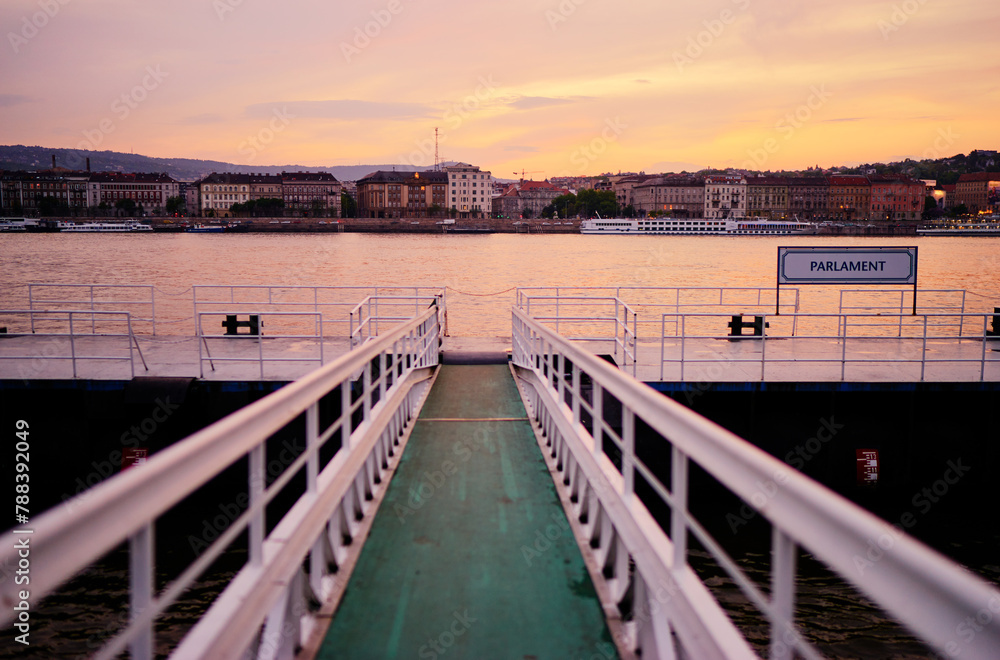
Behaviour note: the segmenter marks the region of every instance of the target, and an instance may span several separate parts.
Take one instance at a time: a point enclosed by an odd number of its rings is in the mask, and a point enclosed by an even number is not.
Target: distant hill
[[[406,165],[394,164],[320,167],[297,165],[265,166],[260,165],[250,166],[217,161],[182,158],[160,158],[110,151],[93,151],[17,145],[5,146],[0,145],[0,170],[33,170],[48,169],[52,167],[52,156],[55,155],[56,166],[74,170],[86,170],[86,158],[90,159],[91,171],[144,172],[164,172],[178,180],[192,181],[214,172],[253,173],[279,174],[283,172],[296,171],[328,172],[341,181],[354,181],[376,170],[416,171],[426,169]]]

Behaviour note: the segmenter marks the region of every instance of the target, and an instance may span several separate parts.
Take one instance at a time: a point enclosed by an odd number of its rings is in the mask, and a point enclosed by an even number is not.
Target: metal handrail
[[[938,363],[967,363],[980,365],[979,380],[984,382],[986,364],[994,361],[987,360],[987,343],[996,338],[988,334],[988,327],[995,315],[978,313],[912,314],[908,313],[871,315],[849,314],[758,314],[764,324],[792,321],[793,327],[814,319],[829,319],[831,328],[836,318],[836,333],[809,333],[793,330],[791,334],[782,335],[773,330],[765,330],[762,336],[753,335],[735,336],[717,333],[701,334],[688,332],[689,320],[701,318],[719,318],[719,327],[724,327],[721,321],[733,317],[729,314],[685,313],[686,314],[662,314],[660,362],[660,380],[665,380],[665,364],[680,364],[680,381],[685,379],[685,365],[700,363],[717,363],[719,358],[687,358],[687,344],[688,340],[713,340],[756,341],[760,347],[759,355],[751,357],[725,357],[728,364],[747,363],[760,364],[760,380],[765,380],[767,364],[794,363],[837,363],[841,365],[840,381],[846,380],[846,364],[920,364],[920,382],[925,379],[927,365]],[[841,349],[839,358],[810,357],[798,354],[785,358],[777,357],[767,349],[776,340],[793,340],[799,342],[810,340],[838,341]],[[871,355],[870,351],[862,352],[858,358],[848,351],[849,340],[859,339],[870,341],[890,341],[906,347],[905,342],[919,343],[919,356],[894,358],[883,355]],[[982,343],[980,354],[975,358],[950,357],[936,358],[928,355],[928,342],[937,340],[978,341]],[[932,329],[957,326],[953,323],[931,323],[932,318],[962,318],[962,328],[972,327],[965,317],[981,320],[980,332],[973,334],[965,333],[931,334]],[[895,335],[851,334],[848,329],[869,328],[899,328]],[[680,358],[667,358],[667,341],[680,341]],[[680,328],[679,335],[666,335],[667,318],[676,318],[675,324]],[[851,318],[879,319],[888,322],[878,323],[850,323]],[[919,328],[914,334],[902,334],[905,328]]]
[[[141,305],[149,308],[149,318],[141,318],[133,315],[135,319],[150,322],[152,326],[152,334],[156,335],[156,312],[155,289],[154,285],[94,284],[76,284],[28,283],[28,308],[35,311],[38,305],[89,305],[89,310],[96,311],[98,305],[104,306],[115,305],[117,310],[126,305]],[[132,300],[99,300],[95,295],[95,289],[109,289],[115,291],[125,289],[148,291],[148,299]],[[84,289],[88,291],[86,298],[65,300],[46,298],[35,298],[35,291],[39,289]],[[32,326],[32,333],[36,330],[33,317]],[[74,311],[81,309],[77,307]]]
[[[545,293],[554,292],[554,297],[563,298],[584,292],[588,294],[605,292],[627,302],[636,312],[653,313],[650,320],[640,322],[651,327],[652,338],[656,339],[655,319],[660,308],[670,309],[679,314],[682,309],[693,308],[733,307],[738,306],[745,310],[757,308],[762,312],[774,309],[777,296],[775,287],[676,287],[630,286],[604,287],[596,286],[549,286],[545,287],[518,287],[515,305],[523,309],[526,297],[538,297],[534,292]],[[800,289],[792,287],[781,290],[788,293],[782,299],[779,309],[794,313],[800,311]],[[642,294],[653,294],[655,302],[642,299]],[[734,300],[729,294],[735,294],[740,297]],[[742,294],[750,294],[750,299],[745,298]]]
[[[538,322],[554,322],[555,331],[560,333],[560,323],[575,323],[612,322],[615,330],[613,337],[597,337],[573,336],[568,339],[579,341],[612,341],[615,347],[614,357],[618,357],[620,350],[623,363],[623,367],[627,369],[631,366],[632,375],[636,375],[637,361],[637,348],[638,316],[631,306],[616,296],[603,297],[590,296],[518,296],[518,306]],[[600,316],[592,314],[581,316],[566,316],[561,313],[566,307],[572,308],[583,307],[592,308],[595,303],[610,303],[614,305],[614,316]],[[537,311],[533,314],[531,308],[532,302],[544,302],[555,301],[555,316],[539,316]]]
[[[675,643],[683,647],[683,657],[755,657],[742,635],[723,612],[686,560],[689,534],[695,536],[770,622],[771,658],[820,657],[794,624],[795,559],[800,546],[841,576],[941,654],[954,652],[956,624],[974,619],[988,607],[1000,607],[1000,590],[890,525],[733,434],[607,364],[516,308],[512,309],[513,362],[527,380],[528,404],[556,465],[575,498],[574,516],[591,531],[591,545],[608,577],[608,588],[616,598],[632,592],[637,621],[631,643],[645,657],[672,657]],[[721,548],[687,508],[688,468],[692,461],[773,524],[771,594],[764,593]],[[640,419],[672,449],[670,489],[635,452],[635,431]],[[963,641],[962,651],[972,657],[991,657],[1000,646],[1000,627],[992,626]],[[659,526],[633,488],[638,474],[651,488],[656,498],[670,509],[669,535]],[[892,545],[884,550],[877,569],[861,573],[857,563],[886,534],[891,530]],[[606,392],[622,404],[620,433],[605,420],[601,405]],[[621,453],[619,470],[604,453],[603,440],[610,440]],[[600,521],[607,520],[613,529],[607,531]],[[774,485],[763,494],[761,484]]]
[[[322,313],[316,312],[284,312],[234,311],[228,310],[224,312],[199,312],[197,317],[200,377],[204,379],[204,362],[209,361],[211,370],[215,371],[215,362],[257,362],[259,366],[259,376],[264,379],[264,362],[317,362],[324,365],[324,341]],[[242,334],[234,335],[206,334],[201,320],[206,316],[227,316],[229,315],[253,315],[261,319],[265,317],[311,317],[315,319],[315,335],[269,333],[265,339],[311,339],[318,342],[318,357],[310,358],[264,357],[264,330],[257,335]],[[257,339],[258,357],[224,357],[211,355],[207,343],[208,339],[219,340]],[[264,328],[262,319],[259,327]]]
[[[137,352],[144,369],[149,370],[133,330],[131,313],[126,311],[96,310],[44,310],[30,309],[28,310],[0,310],[1,315],[28,315],[32,337],[58,339],[65,338],[69,340],[69,355],[55,355],[44,352],[27,355],[0,355],[0,360],[70,360],[72,367],[72,378],[78,378],[78,361],[128,361],[131,379],[135,377],[135,368],[134,357]],[[80,355],[77,346],[77,339],[82,337],[127,338],[128,348],[128,355]],[[39,332],[35,330],[38,315],[47,315],[39,318],[45,321],[61,321],[68,325],[68,332]],[[110,319],[114,322],[125,324],[126,333],[97,332],[97,318]],[[79,332],[79,323],[74,323],[74,316],[90,317],[90,331]],[[122,317],[118,321],[113,317]],[[13,331],[10,336],[17,334]]]
[[[398,460],[408,422],[420,407],[412,394],[420,373],[437,364],[439,327],[436,310],[429,310],[319,369],[152,456],[145,465],[125,471],[31,521],[31,595],[33,603],[128,539],[132,548],[131,621],[96,657],[113,659],[128,646],[134,659],[153,657],[153,623],[241,533],[249,532],[249,560],[174,653],[182,658],[239,658],[258,637],[262,648],[293,648],[303,630],[299,618],[289,627],[293,606],[308,614],[302,602],[292,603],[294,592],[308,599],[327,597],[334,588],[330,565],[344,561],[345,547],[360,532],[358,520],[373,513],[367,497],[384,487],[384,475]],[[155,520],[245,456],[249,456],[249,507],[174,581],[156,596],[151,541]],[[306,450],[267,487],[264,450],[268,438],[306,413]],[[264,513],[269,502],[304,469],[307,490],[267,536]],[[320,427],[320,401],[339,387],[341,414],[325,428]],[[0,563],[17,565],[15,541],[23,530],[16,529],[3,535]],[[343,445],[325,465],[320,464],[320,448],[338,433]],[[11,578],[0,583],[0,602],[13,603],[20,588]],[[13,608],[0,609],[0,626],[12,622]],[[300,571],[307,555],[311,566],[307,577]],[[362,389],[357,397],[352,396],[352,383]],[[267,618],[263,635],[259,628]]]
[[[445,297],[443,292],[429,296],[422,296],[418,295],[410,296],[367,296],[351,310],[348,316],[350,344],[352,348],[379,334],[379,324],[385,322],[392,324],[407,320],[420,313],[422,301],[436,307],[438,311],[440,324],[444,327]],[[413,314],[405,316],[397,316],[383,315],[378,308],[384,303],[389,303],[390,308],[407,307],[404,302],[413,304]],[[368,333],[364,333],[367,327]]]
[[[900,289],[843,289],[839,291],[838,313],[854,314],[858,312],[871,312],[876,315],[885,312],[901,314],[913,309],[912,297],[914,293],[909,287]],[[919,306],[927,313],[956,312],[960,314],[965,313],[967,291],[959,289],[922,289],[917,292],[925,302]],[[845,295],[864,294],[868,296],[883,294],[890,294],[894,297],[898,295],[898,303],[891,305],[845,305]],[[926,305],[926,296],[933,294],[960,294],[960,302],[956,305]],[[964,319],[960,318],[957,325],[959,334],[964,331],[963,323]],[[939,325],[952,327],[957,324],[943,323]],[[905,301],[909,294],[910,302]]]
[[[344,301],[323,301],[320,297],[320,293],[334,293],[357,292],[366,296],[378,296],[385,292],[413,291],[413,296],[443,296],[443,288],[434,286],[324,286],[302,285],[192,285],[192,299],[195,315],[205,307],[216,307],[224,305],[271,306],[278,308],[285,307],[308,307],[318,313],[323,308],[345,308],[352,309],[357,306],[357,299]],[[312,301],[284,301],[280,299],[283,292],[312,293]],[[228,299],[217,299],[207,300],[198,296],[207,292],[228,292]],[[323,323],[349,325],[349,320],[339,315],[331,317],[324,317]],[[265,295],[257,299],[247,300],[237,296],[237,292],[259,292]]]

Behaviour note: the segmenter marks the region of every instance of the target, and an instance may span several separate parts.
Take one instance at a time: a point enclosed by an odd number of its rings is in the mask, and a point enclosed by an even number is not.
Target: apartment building
[[[708,219],[722,219],[734,217],[745,217],[747,213],[747,179],[743,175],[735,174],[724,174],[722,175],[709,175],[705,181],[705,194],[703,218]]]
[[[970,213],[1000,213],[1000,172],[981,172],[961,175],[955,186],[954,199],[949,202],[949,206],[965,204]]]
[[[357,191],[358,218],[371,218],[432,217],[446,213],[449,187],[449,173],[436,171],[412,172],[376,171],[356,181]]]
[[[638,214],[664,214],[680,218],[701,218],[705,207],[705,181],[701,178],[674,175],[654,177],[634,186],[632,190],[633,206]]]
[[[448,208],[455,212],[459,218],[478,217],[488,216],[492,211],[492,201],[495,191],[494,181],[490,171],[482,172],[479,167],[464,163],[443,167],[448,177],[447,200]]]

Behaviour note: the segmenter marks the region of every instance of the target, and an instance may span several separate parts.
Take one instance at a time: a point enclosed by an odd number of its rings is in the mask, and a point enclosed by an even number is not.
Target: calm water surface
[[[1000,303],[1000,237],[931,237],[889,238],[820,237],[618,236],[497,234],[464,236],[349,234],[157,234],[153,235],[33,234],[0,236],[0,259],[3,269],[0,308],[17,308],[25,303],[28,283],[81,283],[154,284],[165,294],[181,294],[193,284],[353,285],[423,285],[448,287],[450,331],[455,335],[510,335],[509,307],[514,299],[513,286],[651,286],[774,287],[777,245],[869,246],[918,245],[920,289],[967,289],[969,309],[987,312]],[[828,311],[836,305],[835,287],[802,287],[803,311]]]

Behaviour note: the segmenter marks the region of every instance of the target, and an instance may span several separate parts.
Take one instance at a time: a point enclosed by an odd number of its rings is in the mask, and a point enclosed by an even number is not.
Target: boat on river
[[[113,222],[61,223],[59,227],[59,231],[67,233],[118,233],[149,232],[153,231],[151,225],[134,221],[125,221],[123,222]]]
[[[668,234],[691,235],[769,235],[814,234],[818,232],[816,224],[794,220],[770,220],[761,218],[713,219],[698,218],[690,219],[660,217],[639,219],[623,218],[600,218],[584,220],[580,226],[580,232],[586,234]]]

